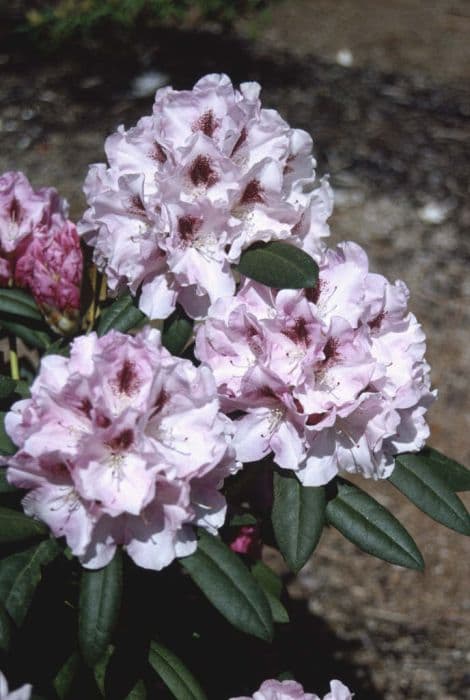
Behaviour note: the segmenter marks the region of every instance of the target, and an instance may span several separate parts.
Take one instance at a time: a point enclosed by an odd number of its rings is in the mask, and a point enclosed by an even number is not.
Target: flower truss
[[[7,417],[6,428],[19,449],[9,462],[8,479],[16,486],[30,490],[23,501],[25,512],[46,522],[56,536],[65,536],[70,549],[89,568],[105,566],[113,557],[117,544],[123,545],[133,560],[142,567],[159,570],[177,557],[191,554],[197,547],[192,525],[197,524],[213,532],[224,523],[226,504],[220,490],[224,480],[236,467],[230,442],[232,428],[230,420],[220,413],[213,377],[207,367],[196,368],[191,362],[171,356],[161,345],[159,331],[147,329],[134,337],[113,331],[100,339],[94,333],[74,340],[69,358],[51,355],[44,358],[38,375],[31,389],[31,398],[15,403]]]
[[[227,76],[213,74],[200,79],[191,91],[176,91],[168,87],[157,91],[152,115],[143,118],[128,132],[122,127],[105,142],[109,166],[99,164],[91,166],[84,188],[89,207],[79,225],[79,231],[93,248],[95,262],[106,274],[111,289],[115,290],[127,285],[134,295],[141,289],[139,307],[151,318],[166,318],[174,310],[177,300],[193,318],[205,316],[209,305],[220,297],[235,294],[236,281],[231,265],[238,262],[243,250],[258,241],[287,240],[311,254],[318,253],[321,237],[328,235],[326,220],[331,213],[332,197],[327,181],[316,183],[311,138],[305,131],[291,128],[275,110],[262,108],[259,99],[260,85],[246,82],[236,91]]]
[[[75,225],[67,219],[67,205],[54,188],[42,188],[34,190],[25,176],[19,172],[7,172],[0,177],[0,286],[7,286],[11,283],[31,291],[37,303],[60,329],[67,331],[78,313],[80,302],[80,291],[83,263],[83,257]]]
[[[424,335],[414,316],[407,309],[408,291],[403,283],[390,284],[383,276],[369,273],[366,253],[354,243],[344,243],[335,250],[325,250],[321,260],[317,287],[305,290],[274,290],[246,279],[236,296],[219,299],[210,309],[208,317],[199,327],[196,340],[196,356],[213,370],[225,411],[243,411],[244,415],[236,420],[235,449],[241,462],[253,462],[272,452],[279,467],[295,471],[304,486],[317,486],[328,483],[339,470],[383,478],[391,475],[395,453],[420,450],[429,434],[424,415],[434,396],[430,389],[429,368],[424,359]]]
[[[232,700],[320,700],[319,696],[315,694],[305,692],[300,684],[294,681],[288,680],[283,681],[273,680],[266,680],[261,686],[257,692],[255,692],[252,698],[244,697],[233,698]],[[353,696],[347,687],[338,680],[332,680],[330,684],[330,692],[324,696],[323,700],[352,700]]]

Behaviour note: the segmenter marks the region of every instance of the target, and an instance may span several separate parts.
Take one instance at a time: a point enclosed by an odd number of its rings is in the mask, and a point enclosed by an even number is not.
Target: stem
[[[19,369],[19,365],[17,352],[17,348],[16,337],[13,335],[9,335],[9,352],[10,370],[12,379],[16,381],[20,380]]]

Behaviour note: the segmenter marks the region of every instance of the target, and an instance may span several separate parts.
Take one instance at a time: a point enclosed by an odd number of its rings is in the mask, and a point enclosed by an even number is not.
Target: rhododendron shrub
[[[317,180],[310,136],[259,103],[260,85],[246,82],[236,89],[225,75],[206,75],[190,90],[159,89],[152,112],[129,129],[121,127],[105,143],[107,163],[91,166],[84,185],[87,207],[77,229],[68,217],[66,204],[52,187],[34,190],[21,172],[0,176],[0,323],[9,349],[0,377],[0,651],[9,678],[32,684],[44,698],[175,697],[178,700],[233,697],[259,687],[262,678],[274,678],[287,669],[266,646],[274,637],[276,625],[288,623],[290,606],[281,579],[263,558],[265,545],[277,548],[293,573],[313,555],[326,524],[338,530],[359,549],[392,564],[421,571],[425,563],[413,538],[393,514],[367,492],[367,476],[380,480],[382,489],[396,487],[431,518],[462,534],[470,535],[470,517],[456,492],[470,489],[470,472],[425,444],[429,435],[426,412],[436,397],[425,358],[425,333],[408,307],[408,287],[370,270],[366,252],[352,241],[326,247],[333,196],[326,179]],[[254,700],[317,699],[301,687],[305,679],[267,681],[252,696]],[[350,700],[351,692],[335,680],[324,700]]]

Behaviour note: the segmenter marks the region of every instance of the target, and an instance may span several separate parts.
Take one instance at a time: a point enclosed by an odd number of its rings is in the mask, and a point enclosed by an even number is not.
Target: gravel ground
[[[468,181],[470,93],[468,89],[470,13],[466,2],[402,0],[390,4],[353,0],[291,1],[280,5],[255,40],[249,38],[246,22],[234,38],[209,30],[197,33],[160,32],[131,38],[127,47],[106,44],[82,48],[71,46],[59,57],[38,58],[27,45],[0,45],[0,170],[23,169],[35,184],[56,185],[71,202],[74,217],[84,208],[79,189],[89,163],[103,159],[103,139],[119,123],[131,124],[151,107],[151,96],[135,97],[135,77],[154,69],[167,73],[176,87],[188,87],[202,72],[226,70],[235,80],[260,79],[265,104],[277,108],[293,124],[314,134],[320,174],[329,172],[336,192],[336,210],[332,220],[333,240],[354,239],[367,247],[374,270],[406,281],[412,291],[411,306],[426,330],[434,385],[439,388],[439,400],[431,413],[432,445],[466,464],[470,463],[470,351],[470,285],[467,272],[470,257]],[[289,586],[300,627],[298,638],[289,640],[319,677],[327,664],[326,653],[334,657],[337,674],[356,688],[358,698],[461,700],[470,696],[470,542],[427,519],[389,486],[371,484],[369,489],[407,525],[425,556],[427,567],[425,575],[391,567],[358,552],[335,531],[326,531],[312,560]],[[271,553],[267,554],[282,572],[282,563]],[[306,607],[314,614],[306,623]]]

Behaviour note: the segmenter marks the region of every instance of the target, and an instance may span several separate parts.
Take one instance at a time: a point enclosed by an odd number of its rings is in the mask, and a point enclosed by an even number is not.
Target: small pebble
[[[348,49],[342,49],[337,52],[336,57],[336,62],[340,65],[344,67],[352,67],[354,60],[352,52]]]
[[[138,98],[152,96],[156,90],[169,83],[169,77],[167,74],[153,70],[148,70],[133,79],[131,86],[131,96]]]

